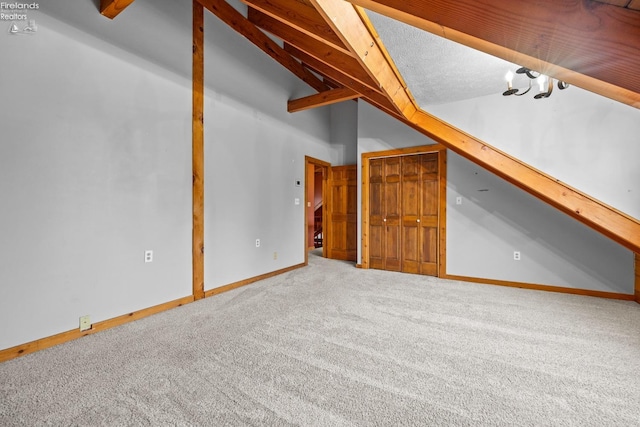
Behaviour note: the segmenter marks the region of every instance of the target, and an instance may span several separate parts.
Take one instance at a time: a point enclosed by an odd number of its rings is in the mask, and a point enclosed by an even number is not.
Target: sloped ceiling
[[[443,0],[436,2],[425,0],[404,1],[398,0],[348,0],[354,4],[388,17],[384,18],[370,13],[382,40],[394,59],[416,98],[428,103],[446,102],[447,92],[452,97],[468,88],[470,97],[481,93],[475,91],[479,84],[479,74],[475,73],[473,60],[478,60],[479,70],[492,73],[482,76],[487,86],[496,85],[494,75],[500,76],[504,87],[504,72],[497,72],[502,65],[494,61],[499,58],[543,73],[585,89],[636,107],[640,107],[640,79],[636,71],[640,65],[640,11],[636,10],[637,1],[610,0],[606,3],[587,0],[570,0],[526,2],[506,2],[499,0]],[[439,82],[441,96],[434,95],[435,100],[426,95],[428,89],[436,92],[424,80],[433,80]],[[446,41],[453,41],[489,54],[493,59]],[[444,72],[467,78],[462,80],[449,79]],[[417,29],[436,35],[436,38],[420,33]],[[472,68],[468,74],[460,70]]]
[[[615,5],[587,0],[542,0],[534,2],[506,2],[502,0],[347,0],[241,0],[249,7],[246,17],[224,0],[194,0],[212,13],[316,90],[317,94],[289,102],[289,112],[349,99],[360,98],[470,160],[634,251],[640,254],[640,221],[610,207],[426,113],[421,107],[505,91],[504,72],[518,64],[640,109],[640,12],[630,8],[635,2]],[[134,0],[101,0],[102,13],[112,18]]]
[[[377,13],[369,11],[368,15],[418,104],[424,109],[431,105],[447,103],[499,93],[506,91],[505,75],[509,69],[514,71],[520,66],[430,33]],[[516,76],[521,78],[514,82],[515,87],[523,87],[527,84],[526,77]]]

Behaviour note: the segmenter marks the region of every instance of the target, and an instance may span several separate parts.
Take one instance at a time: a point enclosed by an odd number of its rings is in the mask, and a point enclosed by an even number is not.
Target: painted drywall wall
[[[635,218],[640,218],[640,169],[637,164],[640,157],[640,110],[602,97],[572,86],[563,91],[555,90],[550,98],[535,100],[528,96],[516,97],[505,97],[500,94],[449,104],[430,107],[429,112],[500,149],[562,181]]]
[[[452,152],[448,152],[447,171],[447,274],[498,280],[633,294],[633,255],[627,250],[562,213],[548,206],[519,189]],[[432,141],[406,126],[398,122],[392,132],[387,130],[383,113],[363,104],[359,110],[359,154],[395,148],[428,144]],[[521,252],[521,261],[513,261],[513,251]],[[456,205],[457,196],[462,197],[462,205]]]
[[[331,117],[331,141],[333,148],[338,150],[338,158],[336,158],[334,166],[343,165],[352,165],[357,163],[358,128],[357,124],[358,112],[358,103],[362,101],[344,101],[330,106],[329,105]]]
[[[0,117],[0,264],[0,350],[79,327],[79,316],[90,315],[93,323],[190,295],[191,291],[191,82],[162,64],[132,54],[142,28],[169,57],[191,59],[191,38],[171,39],[163,25],[166,21],[152,2],[138,2],[113,22],[99,15],[95,1],[40,2],[40,10],[28,12],[39,28],[33,35],[10,35],[3,23],[0,33],[2,113]],[[166,1],[162,6],[190,32],[192,9],[177,1]],[[154,250],[154,262],[144,264],[144,250]],[[84,21],[83,30],[72,26],[74,20]],[[118,45],[120,38],[126,39],[126,49]]]
[[[525,192],[450,151],[447,160],[447,274],[611,292],[632,294],[634,277],[633,253],[606,237],[593,231],[583,224],[547,205]],[[519,261],[514,260],[514,251],[519,251],[521,257]],[[461,205],[456,204],[457,197],[461,197]]]
[[[287,100],[313,92],[288,71],[208,12],[205,19],[205,291],[305,262],[305,246],[304,202],[305,155],[336,164],[344,158],[344,146],[331,144],[331,117],[329,108],[319,108],[291,114],[286,111]],[[256,247],[256,239],[260,239],[260,247]]]

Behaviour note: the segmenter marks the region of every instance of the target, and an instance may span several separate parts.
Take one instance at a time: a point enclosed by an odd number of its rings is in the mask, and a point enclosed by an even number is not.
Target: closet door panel
[[[380,269],[385,269],[384,256],[384,236],[385,232],[384,211],[384,198],[383,194],[384,186],[384,179],[383,175],[384,169],[384,159],[371,159],[369,169],[370,206],[369,231],[369,263],[371,268]]]
[[[439,188],[438,157],[437,153],[421,154],[421,215],[420,220],[421,228],[420,269],[422,274],[433,275],[437,275],[438,253],[439,202]]]
[[[402,173],[401,177],[402,207],[402,271],[410,273],[420,273],[420,205],[421,201],[420,192],[420,160],[419,156],[407,156],[402,158]]]
[[[393,271],[401,271],[401,255],[402,251],[401,242],[401,188],[400,184],[401,170],[401,159],[398,157],[384,159],[384,182],[383,187],[384,209],[384,217],[383,221],[385,225],[384,243],[385,261],[385,269]]]

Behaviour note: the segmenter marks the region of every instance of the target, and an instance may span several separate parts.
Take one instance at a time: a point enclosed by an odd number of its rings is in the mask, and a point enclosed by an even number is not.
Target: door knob
[[[420,219],[417,219],[416,222],[419,223],[420,223]]]
[[[385,218],[384,217],[383,222],[386,222],[388,220]]]

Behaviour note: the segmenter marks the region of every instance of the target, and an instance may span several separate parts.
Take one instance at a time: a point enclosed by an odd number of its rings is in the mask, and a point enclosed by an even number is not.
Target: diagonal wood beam
[[[328,45],[334,49],[342,51],[347,55],[351,54],[336,34],[326,23],[323,17],[319,14],[315,8],[302,2],[298,2],[289,0],[241,0],[253,9],[261,12],[283,23],[292,27],[308,36]]]
[[[320,92],[326,90],[327,86],[317,77],[311,72],[304,67],[275,42],[266,35],[239,12],[224,0],[195,0],[200,4],[236,31],[243,36],[310,86]]]
[[[412,111],[409,109],[401,110],[401,121],[411,123],[412,127],[517,186],[637,253],[640,248],[640,221],[598,201],[579,191],[510,156],[417,108]],[[309,0],[324,13],[326,19],[335,22],[334,30],[340,35],[348,47],[357,46],[356,38],[364,33],[361,27],[366,25],[364,21],[343,19],[348,13],[348,3],[340,0]],[[371,59],[361,62],[367,70],[381,82],[393,72],[391,64],[378,58]],[[375,42],[364,36],[362,37],[373,47]],[[353,47],[354,52],[361,52],[365,47]],[[400,2],[406,4],[415,2]],[[468,0],[459,0],[464,3]]]
[[[113,19],[128,6],[135,0],[100,0],[100,13],[108,18]]]
[[[426,131],[397,112],[389,100],[379,92],[374,91],[366,87],[349,76],[333,69],[307,54],[285,43],[285,49],[300,60],[308,67],[320,74],[326,76],[329,80],[339,83],[339,85],[350,88],[361,95],[361,99],[383,112],[400,121],[415,130],[429,136]]]
[[[358,60],[361,65],[375,81],[392,103],[397,111],[405,117],[413,114],[416,110],[415,104],[407,89],[397,75],[394,69],[388,62],[382,48],[378,44],[376,39],[368,30],[355,7],[343,0],[309,0],[315,7]]]
[[[462,131],[419,109],[409,120],[422,130],[422,133],[531,194],[554,207],[571,216],[636,253],[640,253],[640,221],[625,214],[575,189]]]
[[[295,46],[313,56],[336,70],[345,70],[352,76],[364,84],[371,88],[378,88],[376,83],[364,69],[360,65],[356,58],[352,56],[351,52],[345,53],[342,51],[334,49],[333,47],[308,36],[292,27],[284,24],[274,19],[267,15],[253,9],[249,9],[248,14],[249,21],[255,25],[291,45]]]
[[[348,0],[349,2],[478,50],[527,67],[623,103],[640,108],[640,44],[640,14],[636,11],[605,4],[571,0],[542,0],[533,2],[493,0],[440,0],[436,2],[429,0]]]
[[[383,111],[393,115],[395,117],[401,117],[388,99],[383,94],[368,87],[343,71],[339,71],[331,67],[314,57],[285,42],[284,49],[300,60],[308,67],[320,74],[338,83],[342,86],[347,87],[360,94],[375,106]]]
[[[329,105],[347,100],[358,99],[361,95],[354,91],[348,88],[335,88],[337,89],[332,89],[316,94],[293,100],[289,100],[287,104],[287,111],[291,113],[313,108]]]

